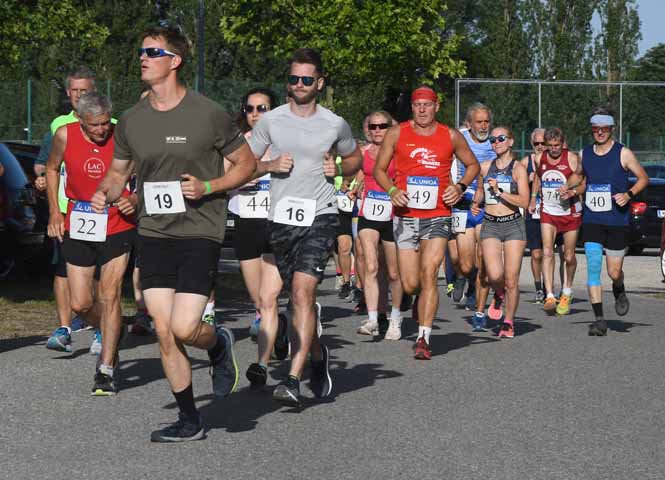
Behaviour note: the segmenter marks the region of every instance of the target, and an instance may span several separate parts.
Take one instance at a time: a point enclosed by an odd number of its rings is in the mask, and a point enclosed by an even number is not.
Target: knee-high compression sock
[[[601,286],[601,282],[600,278],[602,267],[603,246],[601,244],[593,242],[585,242],[584,245],[587,262],[587,285],[590,287],[597,286]]]
[[[615,299],[619,297],[620,294],[625,292],[625,287],[623,279],[623,274],[622,277],[617,281],[613,282],[612,287],[612,289]]]

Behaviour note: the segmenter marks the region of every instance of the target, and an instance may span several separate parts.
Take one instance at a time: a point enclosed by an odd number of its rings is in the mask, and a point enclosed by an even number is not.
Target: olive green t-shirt
[[[224,238],[226,219],[226,195],[222,193],[207,195],[196,201],[184,199],[186,211],[181,213],[147,215],[145,206],[143,186],[145,182],[181,181],[181,174],[190,174],[202,181],[220,177],[224,174],[223,165],[223,156],[230,154],[246,143],[244,137],[230,117],[217,103],[195,92],[189,90],[178,105],[169,111],[157,111],[151,105],[147,96],[121,116],[115,131],[115,147],[114,158],[133,161],[137,177],[138,211],[139,234],[150,237],[175,238],[205,238],[221,243]]]

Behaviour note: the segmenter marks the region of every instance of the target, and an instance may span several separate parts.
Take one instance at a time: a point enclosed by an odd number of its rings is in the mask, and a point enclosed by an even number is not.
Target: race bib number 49
[[[374,221],[387,221],[391,220],[392,214],[392,204],[389,196],[386,192],[374,191],[368,191],[363,204],[363,215],[367,220]]]
[[[90,202],[79,202],[75,203],[70,215],[70,225],[69,236],[73,239],[94,242],[104,242],[106,239],[108,216],[108,209],[105,209],[104,213],[100,214],[93,212]]]
[[[257,189],[250,191],[240,191],[238,196],[239,202],[239,216],[242,218],[267,218],[270,207],[270,200],[269,196],[270,182],[266,180],[262,180],[257,183]]]
[[[438,196],[439,186],[438,178],[434,177],[429,177],[409,176],[407,179],[407,192],[409,199],[407,207],[412,209],[431,210],[436,208]]]
[[[277,223],[298,226],[311,226],[314,220],[316,212],[316,200],[312,199],[307,199],[287,196],[278,201],[275,207],[273,222]]]
[[[178,181],[171,181],[167,182],[144,182],[144,198],[147,215],[160,214],[173,214],[185,212],[186,210],[180,182]]]
[[[597,212],[611,211],[612,207],[611,185],[607,184],[589,184],[586,191],[585,202],[590,211]]]

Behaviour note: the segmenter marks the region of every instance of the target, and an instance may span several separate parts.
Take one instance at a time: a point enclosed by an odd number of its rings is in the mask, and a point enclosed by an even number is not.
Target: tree
[[[600,17],[601,31],[595,41],[595,56],[596,78],[611,81],[621,81],[626,79],[637,57],[639,41],[642,37],[640,30],[640,23],[635,0],[601,0],[598,7],[598,12]]]

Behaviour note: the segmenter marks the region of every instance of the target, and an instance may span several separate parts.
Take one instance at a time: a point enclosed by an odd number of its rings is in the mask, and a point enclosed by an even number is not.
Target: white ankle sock
[[[396,306],[392,306],[391,311],[390,318],[394,320],[401,318],[401,312],[399,306],[395,307]]]
[[[429,341],[432,328],[431,327],[419,326],[418,338],[423,337],[424,337],[426,342],[429,344]]]
[[[378,311],[368,311],[368,317],[370,322],[374,322],[374,323],[378,322]]]

